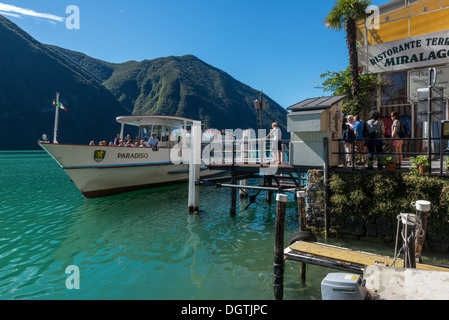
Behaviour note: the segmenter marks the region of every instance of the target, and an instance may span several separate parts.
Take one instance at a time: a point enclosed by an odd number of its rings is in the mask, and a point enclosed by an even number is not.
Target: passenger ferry
[[[147,140],[154,132],[159,141],[158,148],[137,146],[93,145],[85,145],[63,144],[55,142],[40,141],[39,145],[56,161],[67,174],[76,186],[86,198],[92,198],[105,196],[134,190],[174,184],[188,181],[189,175],[189,162],[184,160],[189,158],[188,154],[190,147],[188,128],[195,126],[201,126],[201,122],[185,118],[172,116],[120,116],[115,119],[121,124],[120,139],[124,139],[124,125],[137,126],[139,131],[138,138]],[[201,170],[201,177],[216,175],[221,172],[213,171],[202,165]],[[183,161],[179,161],[181,152]],[[176,161],[172,160],[175,154]]]

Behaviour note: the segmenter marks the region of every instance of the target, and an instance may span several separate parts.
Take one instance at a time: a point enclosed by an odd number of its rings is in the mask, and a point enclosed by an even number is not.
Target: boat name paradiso
[[[149,158],[149,154],[147,153],[118,153],[117,155],[117,159],[128,159],[133,158],[138,159],[145,158]]]

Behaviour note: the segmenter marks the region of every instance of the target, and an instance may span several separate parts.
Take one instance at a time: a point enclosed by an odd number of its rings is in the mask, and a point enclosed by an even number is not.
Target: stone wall
[[[381,217],[375,217],[368,219],[345,216],[345,212],[341,212],[337,217],[328,217],[329,225],[329,235],[371,241],[375,241],[394,244],[396,240],[397,228],[397,220],[387,220]],[[324,182],[324,174],[323,170],[309,170],[307,178],[306,197],[306,221],[308,229],[316,233],[324,233],[325,229]],[[431,230],[428,230],[425,244],[425,248],[434,252],[445,253],[449,252],[449,242]]]
[[[324,196],[323,182],[324,180],[324,170],[309,170],[307,175],[306,200],[306,219],[307,227],[316,230],[324,231],[325,226]]]

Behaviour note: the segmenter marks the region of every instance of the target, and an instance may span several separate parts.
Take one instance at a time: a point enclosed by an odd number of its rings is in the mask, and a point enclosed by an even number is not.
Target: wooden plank
[[[320,260],[324,260],[329,261],[336,265],[341,265],[342,268],[347,267],[376,266],[390,266],[394,263],[394,258],[388,257],[366,252],[356,251],[350,249],[319,243],[307,242],[303,241],[299,241],[290,245],[285,255],[287,259],[291,258],[293,260],[301,260],[301,257],[307,258],[309,263],[313,263],[313,259]],[[416,269],[449,272],[448,268],[439,267],[430,265],[417,263]],[[397,259],[394,265],[396,267],[403,267],[404,265],[402,259]]]

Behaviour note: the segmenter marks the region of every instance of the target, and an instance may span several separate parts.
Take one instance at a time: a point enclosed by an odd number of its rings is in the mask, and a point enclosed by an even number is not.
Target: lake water
[[[274,231],[276,204],[267,205],[262,194],[246,211],[247,200],[239,200],[239,213],[234,217],[229,216],[230,190],[202,186],[200,196],[200,214],[190,215],[187,211],[187,184],[133,192],[97,199],[85,199],[51,157],[42,152],[0,152],[0,299],[54,299],[59,300],[76,299],[199,300],[272,300]],[[286,261],[284,300],[321,300],[320,283],[327,273],[337,271],[316,266],[308,266],[306,284],[299,283],[299,263]],[[395,248],[386,245],[347,240],[318,238],[322,242],[392,256]],[[291,197],[287,205],[286,224],[286,239],[298,229],[297,205]],[[65,272],[67,267],[74,265],[80,269],[80,289],[69,290],[65,284],[70,274]],[[446,256],[428,255],[426,261],[447,264]]]

